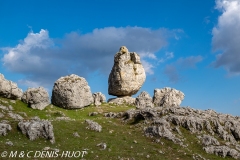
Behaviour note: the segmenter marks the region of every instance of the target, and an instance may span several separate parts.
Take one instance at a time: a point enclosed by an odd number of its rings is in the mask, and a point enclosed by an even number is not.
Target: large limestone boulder
[[[5,79],[3,74],[0,74],[0,96],[5,98],[14,99],[21,99],[23,92],[22,90],[18,88],[17,84],[11,81]]]
[[[139,90],[143,84],[146,78],[145,71],[141,63],[140,58],[138,54],[134,52],[128,52],[128,49],[124,46],[122,46],[119,51],[115,54],[114,61],[114,65],[109,76],[108,83],[108,92],[110,95],[119,96],[130,96],[136,94]]]
[[[152,103],[152,98],[147,92],[143,91],[144,92],[141,92],[139,96],[136,98],[135,102],[136,108],[140,109],[147,108],[153,108],[154,106],[153,101]]]
[[[83,78],[73,74],[71,75],[59,78],[54,84],[53,90],[52,93],[52,104],[56,105],[56,106],[68,109],[71,109],[82,108],[91,104],[92,102],[93,104],[93,97],[89,86],[88,85],[87,81]]]
[[[154,106],[169,107],[175,107],[180,106],[181,103],[184,98],[185,95],[180,91],[172,88],[166,87],[162,89],[156,89],[154,90],[153,103],[156,105]]]
[[[38,87],[40,88],[28,88],[27,91],[25,91],[21,99],[23,102],[28,104],[30,108],[36,109],[43,110],[46,106],[50,104],[49,96],[47,91],[42,87]]]

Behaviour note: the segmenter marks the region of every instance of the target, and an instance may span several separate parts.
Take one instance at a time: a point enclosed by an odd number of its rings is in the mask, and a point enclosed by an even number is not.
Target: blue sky
[[[125,45],[132,52],[140,54],[147,76],[146,82],[136,96],[142,91],[146,91],[152,96],[155,88],[171,87],[182,91],[186,95],[182,105],[200,109],[213,109],[218,112],[231,114],[240,116],[240,0],[174,0],[170,1],[162,0],[125,0],[121,1],[99,0],[80,1],[76,0],[53,0],[49,1],[45,0],[20,0],[0,0],[0,52],[1,60],[0,73],[4,74],[6,78],[15,82],[25,91],[28,87],[34,87],[43,86],[51,93],[54,82],[59,78],[73,73],[86,78],[93,92],[100,91],[110,98],[107,92],[108,84],[108,77],[113,64],[113,58],[120,46]]]

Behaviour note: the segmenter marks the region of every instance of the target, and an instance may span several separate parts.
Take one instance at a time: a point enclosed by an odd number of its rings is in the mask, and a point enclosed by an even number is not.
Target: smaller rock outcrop
[[[98,124],[98,123],[88,119],[84,121],[86,122],[84,123],[87,123],[89,125],[85,128],[99,132],[103,131],[102,130],[102,126]]]
[[[204,135],[201,137],[199,137],[202,141],[203,146],[208,146],[213,145],[217,146],[215,145],[220,145],[220,144],[217,139],[209,135]]]
[[[162,137],[172,141],[176,143],[180,143],[182,141],[174,135],[171,131],[172,130],[170,126],[169,122],[168,122],[164,119],[158,119],[153,122],[154,125],[152,126],[150,126],[144,129],[146,130],[144,131],[146,136],[149,137]]]
[[[139,96],[136,98],[135,102],[136,108],[141,109],[150,107],[151,108],[155,107],[154,106],[153,101],[152,103],[152,98],[147,92],[143,91],[144,92],[141,92]]]
[[[50,121],[42,120],[38,119],[40,118],[36,118],[29,121],[22,121],[18,123],[18,127],[21,131],[24,134],[28,136],[30,140],[34,140],[41,137],[42,138],[49,139],[51,143],[55,143],[55,139],[53,130],[53,126]]]
[[[9,131],[12,130],[11,125],[8,125],[10,124],[0,122],[0,136],[6,136]]]
[[[5,98],[14,99],[14,100],[17,99],[21,99],[23,92],[22,90],[18,88],[17,84],[11,81],[5,79],[3,74],[0,74],[0,96]]]
[[[47,91],[42,87],[38,87],[40,88],[28,88],[27,91],[24,92],[22,97],[21,99],[23,102],[28,104],[30,108],[36,109],[43,110],[46,106],[50,104],[49,96]]]
[[[56,106],[68,109],[71,109],[82,108],[91,104],[92,102],[93,104],[93,97],[89,86],[85,78],[72,74],[72,75],[67,76],[59,78],[54,84],[53,90],[52,93],[52,104],[56,105]]]
[[[97,146],[101,148],[101,150],[105,150],[107,148],[107,144],[102,142],[96,145]]]
[[[108,103],[119,105],[124,105],[122,104],[131,105],[135,105],[135,98],[129,96],[126,96],[122,97],[112,98],[108,100]]]
[[[104,102],[106,102],[106,98],[105,95],[100,92],[95,92],[97,93],[93,93],[94,106],[95,105],[97,106],[100,105]]]
[[[156,89],[154,90],[153,103],[156,105],[154,106],[169,107],[173,107],[180,106],[181,103],[184,98],[184,94],[180,91],[172,88],[166,87],[162,89]]]
[[[237,150],[229,148],[230,147],[224,146],[215,146],[211,145],[213,146],[208,146],[203,148],[207,153],[214,154],[218,156],[220,156],[224,158],[224,157],[229,156],[234,158],[235,159],[240,159],[240,154]]]

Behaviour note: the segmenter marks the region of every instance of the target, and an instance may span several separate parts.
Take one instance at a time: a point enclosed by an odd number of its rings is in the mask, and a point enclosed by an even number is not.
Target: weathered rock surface
[[[144,92],[141,92],[139,96],[136,98],[135,102],[136,108],[141,109],[150,107],[151,108],[155,107],[154,106],[153,101],[152,103],[152,98],[147,92],[143,91]]]
[[[124,46],[122,46],[119,51],[115,54],[114,61],[114,65],[109,76],[108,83],[108,92],[110,95],[119,96],[130,96],[136,94],[139,90],[143,84],[146,78],[145,70],[144,69],[141,63],[140,58],[138,54],[134,52],[128,52],[128,49]]]
[[[85,124],[86,123],[89,125],[85,128],[99,132],[103,131],[102,130],[102,126],[98,124],[98,123],[91,120],[87,120],[89,119],[85,120]]]
[[[135,105],[135,98],[129,96],[126,96],[122,97],[112,98],[108,100],[108,103],[112,104],[121,105],[125,104],[130,105]]]
[[[40,88],[28,88],[27,91],[24,92],[22,97],[21,99],[23,102],[28,104],[30,108],[36,109],[43,110],[46,106],[50,104],[49,96],[47,91],[42,87],[38,87]]]
[[[52,93],[52,104],[56,105],[56,106],[68,109],[71,109],[82,108],[91,104],[92,102],[93,104],[93,99],[91,91],[85,78],[80,77],[76,75],[73,74],[68,76],[62,77],[55,82],[54,85]]]
[[[106,102],[106,98],[105,95],[100,92],[95,92],[97,93],[93,93],[94,104],[97,106],[100,105],[104,102]]]
[[[117,112],[119,113],[111,112],[107,112],[109,113],[104,113],[104,116],[110,118],[118,118],[122,117],[123,113],[124,112]]]
[[[204,150],[208,153],[217,155],[223,157],[229,156],[234,158],[236,159],[240,159],[240,153],[234,149],[232,149],[226,146],[206,146],[208,147],[204,147]]]
[[[156,137],[162,137],[172,141],[176,143],[180,143],[182,141],[174,135],[171,131],[172,129],[170,127],[169,121],[168,123],[165,119],[157,119],[159,120],[155,120],[152,125],[144,129],[146,130],[144,131],[146,136],[149,137],[153,136]]]
[[[21,99],[23,92],[22,90],[18,88],[17,84],[11,81],[5,79],[3,74],[0,74],[0,96],[5,98],[14,99]]]
[[[184,144],[184,137],[179,129],[180,127],[184,128],[192,134],[194,134],[201,140],[203,148],[207,153],[212,153],[224,157],[228,155],[238,160],[240,154],[238,150],[239,146],[240,138],[239,140],[240,132],[240,117],[231,115],[218,113],[212,110],[203,110],[205,111],[189,108],[191,107],[153,107],[155,108],[132,109],[125,112],[123,115],[126,121],[133,120],[138,123],[140,119],[144,120],[144,123],[141,123],[140,127],[142,127],[146,136],[151,137],[162,137],[168,139],[186,148],[187,144]],[[217,138],[222,139],[218,142]]]
[[[12,130],[11,125],[10,125],[6,123],[2,123],[1,121],[0,126],[0,136],[6,136],[9,131]]]
[[[17,121],[22,120],[24,118],[22,116],[16,113],[14,113],[10,111],[9,113],[8,111],[8,116]]]
[[[202,137],[198,137],[202,140],[202,144],[205,146],[215,145],[216,146],[220,145],[220,144],[217,139],[209,135],[203,135]]]
[[[9,141],[8,141],[4,144],[11,146],[13,146],[13,142]]]
[[[100,147],[103,151],[104,150],[107,148],[107,144],[102,142],[96,145],[96,146]]]
[[[50,140],[51,143],[55,143],[55,139],[53,130],[53,126],[50,121],[42,120],[36,118],[29,121],[22,121],[18,123],[18,126],[22,133],[28,136],[30,140],[34,140],[41,137],[42,138],[44,138]]]
[[[166,87],[162,89],[156,89],[154,90],[153,103],[156,105],[154,106],[169,107],[173,107],[180,106],[181,103],[184,98],[184,94],[180,91],[172,88]]]

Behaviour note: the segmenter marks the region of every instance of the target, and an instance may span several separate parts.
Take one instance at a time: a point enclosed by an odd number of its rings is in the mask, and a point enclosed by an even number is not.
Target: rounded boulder
[[[53,104],[59,107],[67,109],[73,109],[82,108],[91,104],[92,102],[93,104],[93,97],[89,86],[88,85],[87,81],[82,77],[80,77],[74,74],[72,74],[67,76],[59,78],[54,84],[52,92],[52,100],[51,98],[52,104]]]

